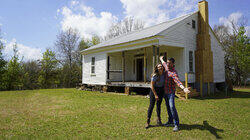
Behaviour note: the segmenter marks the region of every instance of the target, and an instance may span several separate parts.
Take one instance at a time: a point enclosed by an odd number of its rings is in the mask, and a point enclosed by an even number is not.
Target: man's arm
[[[165,61],[163,59],[164,56],[160,56],[160,58],[159,58],[161,62],[165,69],[166,72],[168,69],[167,65]]]
[[[160,56],[160,60],[165,69],[166,73],[167,71],[168,76],[173,78],[174,82],[180,87],[182,85],[183,87],[183,85],[180,81],[176,72],[174,72],[168,71],[168,67],[166,63],[163,59],[163,56]]]
[[[171,72],[169,71],[168,73],[169,77],[172,77],[175,83],[180,87],[183,87],[181,86],[185,87],[183,85],[179,79],[179,78],[176,72]]]
[[[173,78],[174,82],[183,90],[184,90],[185,93],[190,93],[189,89],[184,87],[180,80],[179,80],[178,76],[176,72],[173,72],[169,71],[166,63],[163,59],[163,56],[159,56],[161,57],[159,58],[161,62],[165,69],[165,71],[166,71],[168,76]]]
[[[175,72],[174,71],[172,76],[171,76],[176,84],[186,93],[190,93],[190,92],[189,88],[185,88],[179,79],[177,73]]]
[[[168,71],[169,76],[173,78],[174,82],[186,93],[190,93],[189,88],[185,88],[179,79],[177,73],[175,72],[170,72]]]

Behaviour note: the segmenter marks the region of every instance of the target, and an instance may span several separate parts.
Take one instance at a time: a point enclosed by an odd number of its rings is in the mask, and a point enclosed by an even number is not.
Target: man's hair
[[[173,63],[175,63],[175,59],[173,58],[169,58],[167,59]]]

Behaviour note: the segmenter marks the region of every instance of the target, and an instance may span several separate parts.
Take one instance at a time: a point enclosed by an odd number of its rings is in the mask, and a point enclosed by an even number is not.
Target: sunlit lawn
[[[127,96],[122,94],[112,93],[105,93],[85,91],[81,91],[74,89],[48,89],[46,90],[8,91],[0,92],[0,139],[45,139],[49,138],[54,139],[133,139],[212,139],[220,138],[231,139],[250,139],[250,89],[239,90],[231,94],[226,98],[222,95],[208,98],[183,100],[176,99],[176,106],[179,114],[180,122],[180,132],[173,132],[171,127],[152,127],[148,129],[144,128],[146,121],[147,108],[149,104],[149,100],[143,96]],[[164,123],[167,119],[165,106],[163,101],[162,108],[162,119]],[[156,113],[155,109],[152,118],[152,125],[156,124]]]

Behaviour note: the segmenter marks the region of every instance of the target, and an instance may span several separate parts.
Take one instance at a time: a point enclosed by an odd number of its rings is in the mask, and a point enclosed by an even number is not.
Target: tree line
[[[81,82],[82,72],[82,60],[81,51],[88,48],[101,42],[135,30],[143,29],[144,24],[138,20],[131,17],[129,17],[111,26],[107,34],[103,37],[98,36],[94,35],[89,39],[85,38],[81,38],[78,30],[70,28],[65,31],[62,31],[57,34],[56,40],[54,43],[54,47],[50,48],[47,48],[45,52],[43,52],[41,60],[31,60],[25,61],[19,56],[17,43],[14,43],[13,48],[13,56],[11,56],[10,60],[6,60],[3,56],[3,52],[5,45],[2,40],[1,31],[0,32],[0,90],[11,90],[28,89],[51,88],[66,88],[75,87]]]
[[[45,52],[43,52],[41,60],[33,60],[23,61],[18,54],[18,50],[17,43],[14,43],[13,48],[13,55],[9,61],[5,60],[2,53],[5,44],[1,43],[0,58],[0,67],[1,81],[0,90],[9,90],[26,89],[49,88],[68,87],[72,87],[76,86],[76,84],[81,82],[81,69],[80,54],[81,48],[86,48],[90,47],[90,42],[92,43],[93,40],[82,39],[79,45],[79,36],[76,30],[70,28],[66,31],[59,33],[56,40],[54,48],[47,48]],[[82,43],[85,42],[85,44]]]

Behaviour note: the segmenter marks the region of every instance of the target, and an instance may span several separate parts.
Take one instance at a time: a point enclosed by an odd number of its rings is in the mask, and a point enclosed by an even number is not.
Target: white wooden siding
[[[195,81],[195,57],[193,57],[193,73],[190,73],[189,72],[189,51],[193,51],[195,54],[196,46],[196,37],[198,30],[198,14],[196,13],[166,30],[161,33],[161,35],[165,37],[164,38],[159,40],[159,44],[162,45],[179,47],[183,47],[184,49],[182,52],[182,54],[180,53],[175,56],[176,57],[172,56],[172,57],[181,59],[180,61],[176,59],[176,68],[180,78],[183,82],[185,80],[185,76],[184,78],[185,73],[189,73],[189,75],[188,76],[188,82],[190,83],[194,83]],[[192,27],[192,20],[194,20],[196,25],[194,30]],[[180,54],[182,55],[181,57]]]
[[[102,52],[103,53],[97,53],[86,55],[83,56],[82,63],[83,61],[82,70],[82,83],[85,84],[90,84],[105,85],[106,83],[106,62],[107,54]],[[91,61],[92,57],[95,57],[95,75],[92,75],[91,72]]]
[[[216,83],[221,82],[225,82],[225,71],[224,56],[224,52],[218,41],[212,32],[210,28],[209,32],[211,40],[211,49],[213,53],[213,65],[214,81]]]

